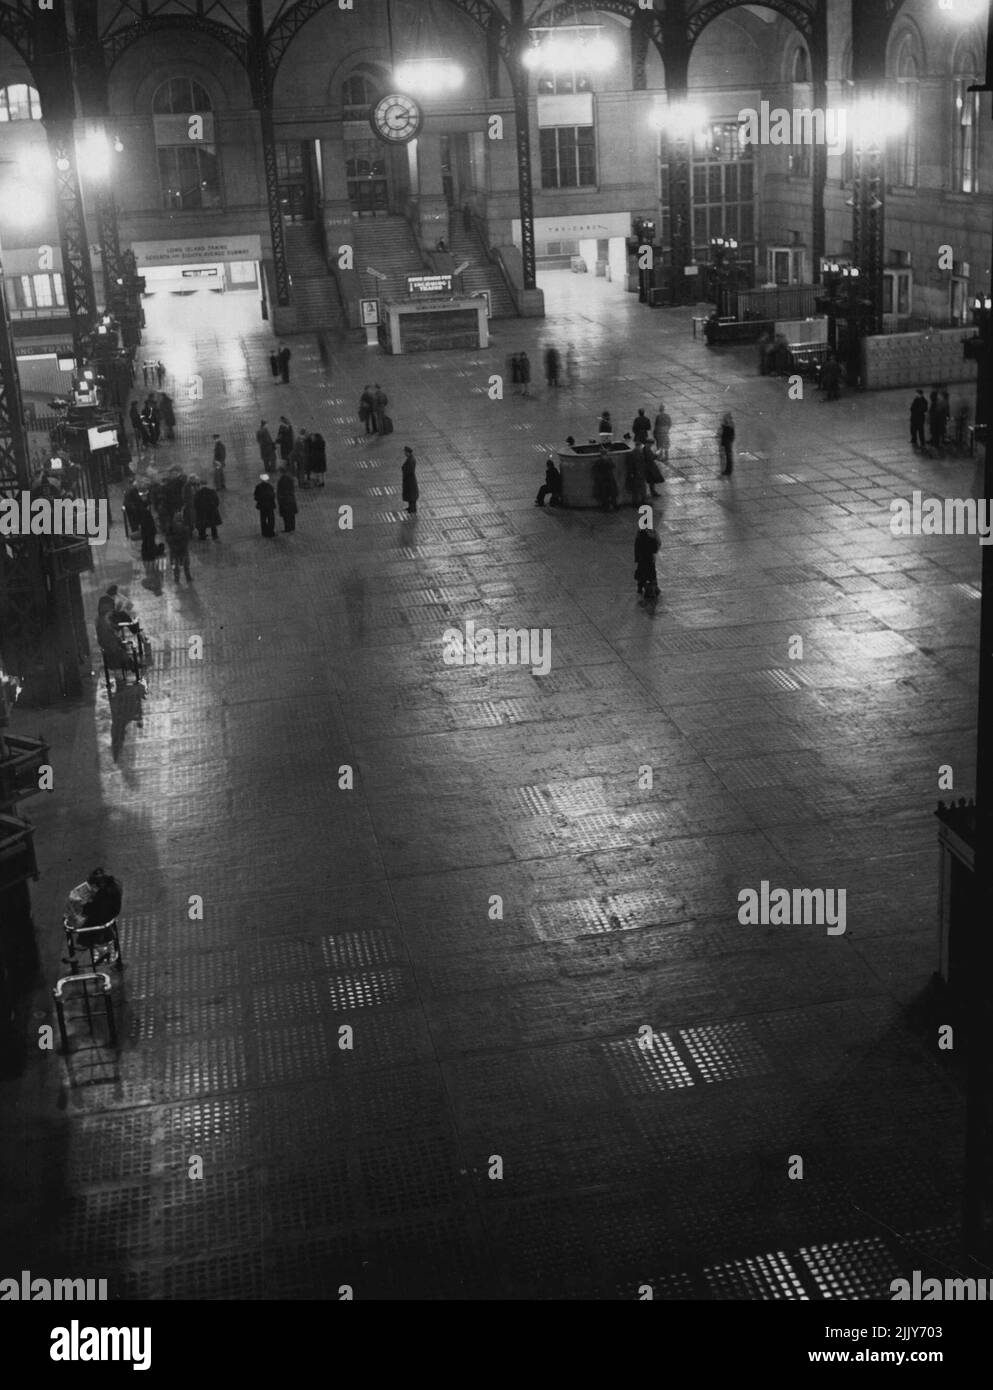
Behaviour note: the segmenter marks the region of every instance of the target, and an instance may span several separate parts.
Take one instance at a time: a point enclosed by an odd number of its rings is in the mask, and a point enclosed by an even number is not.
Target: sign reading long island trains
[[[432,293],[446,293],[451,294],[452,290],[453,277],[449,274],[438,274],[434,275],[413,275],[407,277],[407,294]]]

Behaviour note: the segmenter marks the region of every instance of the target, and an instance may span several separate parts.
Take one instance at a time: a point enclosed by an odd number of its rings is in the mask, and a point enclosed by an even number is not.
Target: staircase
[[[461,215],[457,212],[451,219],[451,233],[449,247],[456,265],[468,260],[469,266],[460,276],[466,295],[482,289],[489,290],[492,319],[516,317],[517,312],[499,266],[489,259],[477,232],[467,233],[464,229]]]
[[[300,332],[315,329],[330,329],[345,332],[346,322],[335,279],[326,266],[322,247],[319,226],[315,223],[284,224],[284,233],[288,266],[292,280],[292,296],[297,315],[297,327]]]
[[[359,275],[363,295],[367,297],[387,298],[404,296],[407,292],[406,276],[426,273],[413,231],[403,216],[387,216],[354,220],[355,268]],[[370,266],[385,275],[386,279],[381,281],[367,273]]]

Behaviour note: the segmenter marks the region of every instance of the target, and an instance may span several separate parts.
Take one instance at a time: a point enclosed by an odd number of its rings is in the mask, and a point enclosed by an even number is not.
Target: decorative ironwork
[[[319,12],[334,5],[337,0],[297,0],[294,4],[282,7],[280,12],[270,25],[266,35],[273,74],[277,71],[291,43],[304,25]],[[476,23],[485,32],[492,23],[506,32],[507,20],[498,8],[487,0],[445,0]]]
[[[71,317],[74,347],[83,356],[85,340],[92,329],[97,315],[90,251],[82,208],[72,121],[46,121],[49,144],[55,172],[56,200],[61,242],[66,302]]]
[[[854,159],[853,216],[853,258],[860,271],[860,296],[863,302],[864,312],[861,321],[864,334],[879,334],[882,330],[882,299],[884,256],[885,191],[883,175],[884,154],[878,144],[861,149],[856,147]]]
[[[116,200],[111,186],[103,186],[97,189],[95,198],[97,218],[98,238],[101,250],[105,302],[118,297],[118,281],[125,281],[125,272],[120,243]]]
[[[11,45],[34,74],[35,47],[33,24],[35,9],[25,0],[19,5],[14,5],[8,2],[0,6],[0,37]]]
[[[259,112],[262,143],[263,164],[273,256],[277,307],[289,307],[292,301],[291,287],[280,198],[275,131],[272,108],[274,74],[270,63],[263,18],[262,0],[249,0],[248,11],[250,28],[249,49],[249,74],[254,102]]]
[[[687,22],[687,35],[692,46],[696,41],[702,32],[710,23],[724,14],[742,7],[746,0],[708,0],[710,1],[689,15]],[[811,7],[797,2],[797,0],[763,0],[764,6],[775,11],[791,21],[799,32],[809,41],[813,23]]]
[[[124,28],[115,30],[111,27],[105,30],[102,41],[108,56],[108,70],[114,66],[128,49],[141,39],[151,34],[174,31],[187,35],[192,31],[214,39],[228,49],[247,71],[249,64],[247,41],[241,33],[197,14],[181,15],[161,14],[128,23]]]
[[[514,101],[516,150],[517,156],[521,221],[521,242],[523,285],[526,290],[536,289],[536,254],[531,163],[531,151],[527,73],[519,61],[511,69],[511,79]]]

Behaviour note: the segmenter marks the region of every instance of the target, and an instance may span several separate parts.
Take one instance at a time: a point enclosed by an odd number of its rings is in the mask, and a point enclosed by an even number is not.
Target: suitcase
[[[388,415],[384,415],[383,420],[383,429],[382,433],[385,435],[390,435],[394,430],[393,420]]]

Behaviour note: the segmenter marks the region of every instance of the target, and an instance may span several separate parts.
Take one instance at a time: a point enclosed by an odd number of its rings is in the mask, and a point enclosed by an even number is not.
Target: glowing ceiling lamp
[[[523,56],[524,66],[548,72],[574,71],[585,72],[601,72],[612,66],[616,59],[616,49],[612,41],[603,35],[603,25],[575,25],[530,29],[532,45]]]

